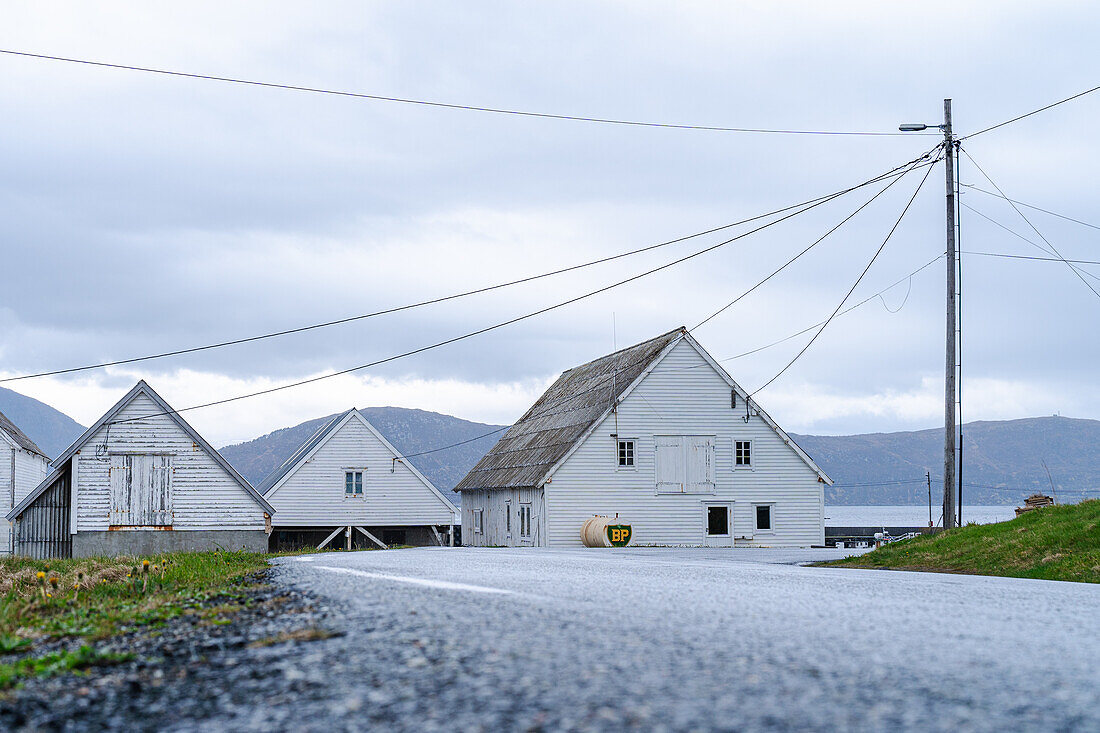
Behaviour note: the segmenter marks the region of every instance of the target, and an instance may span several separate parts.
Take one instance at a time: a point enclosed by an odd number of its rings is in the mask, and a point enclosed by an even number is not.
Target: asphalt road
[[[326,599],[346,635],[307,645],[285,666],[282,677],[309,682],[310,695],[284,695],[274,686],[265,712],[251,722],[276,729],[517,730],[537,729],[754,730],[1100,730],[1100,586],[968,576],[800,567],[792,563],[835,555],[835,551],[630,549],[579,550],[427,549],[326,554],[281,560],[275,579]],[[247,727],[239,717],[225,726]]]

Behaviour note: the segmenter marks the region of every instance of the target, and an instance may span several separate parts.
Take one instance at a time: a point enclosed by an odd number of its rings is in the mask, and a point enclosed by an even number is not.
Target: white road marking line
[[[481,593],[511,595],[513,591],[489,587],[411,577],[368,572],[354,569],[325,566],[314,566],[318,569],[347,574],[368,578],[398,582],[440,589]]]

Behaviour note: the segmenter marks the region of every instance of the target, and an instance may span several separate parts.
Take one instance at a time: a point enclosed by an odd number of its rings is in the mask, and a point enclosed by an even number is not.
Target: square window
[[[713,536],[719,535],[723,536],[729,534],[729,509],[725,506],[709,506],[707,509],[707,534]]]
[[[635,440],[618,440],[618,467],[634,467],[635,463]]]
[[[751,454],[751,441],[735,441],[735,467],[746,467],[751,466],[752,455]]]
[[[361,497],[363,493],[363,471],[345,471],[345,496],[357,496]]]
[[[769,505],[760,505],[755,507],[756,530],[761,531],[772,531],[772,507]]]

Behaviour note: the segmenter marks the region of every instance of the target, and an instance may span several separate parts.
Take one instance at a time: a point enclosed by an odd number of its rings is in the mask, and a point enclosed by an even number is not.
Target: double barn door
[[[172,468],[172,457],[168,455],[112,454],[111,458],[110,479],[111,488],[110,525],[127,527],[168,526],[173,525],[172,492],[171,480]]]

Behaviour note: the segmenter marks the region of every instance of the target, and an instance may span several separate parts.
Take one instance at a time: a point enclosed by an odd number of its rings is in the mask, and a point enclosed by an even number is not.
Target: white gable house
[[[49,459],[39,447],[9,419],[0,412],[0,489],[6,513],[30,493],[42,480],[48,472]],[[12,553],[12,544],[11,523],[5,519],[0,521],[0,555]]]
[[[215,549],[266,551],[273,507],[146,383],[142,380],[52,463],[52,472],[6,515],[14,524],[14,553],[36,557],[83,557]]]
[[[273,545],[281,548],[309,544],[344,547],[401,544],[450,544],[458,517],[458,510],[431,482],[406,460],[357,409],[352,408],[328,421],[260,485],[259,490],[277,510]]]
[[[581,546],[581,524],[594,515],[615,516],[633,528],[632,544],[680,546],[824,546],[824,486],[832,481],[683,328],[566,371],[454,489],[462,492],[463,544],[479,546]]]

